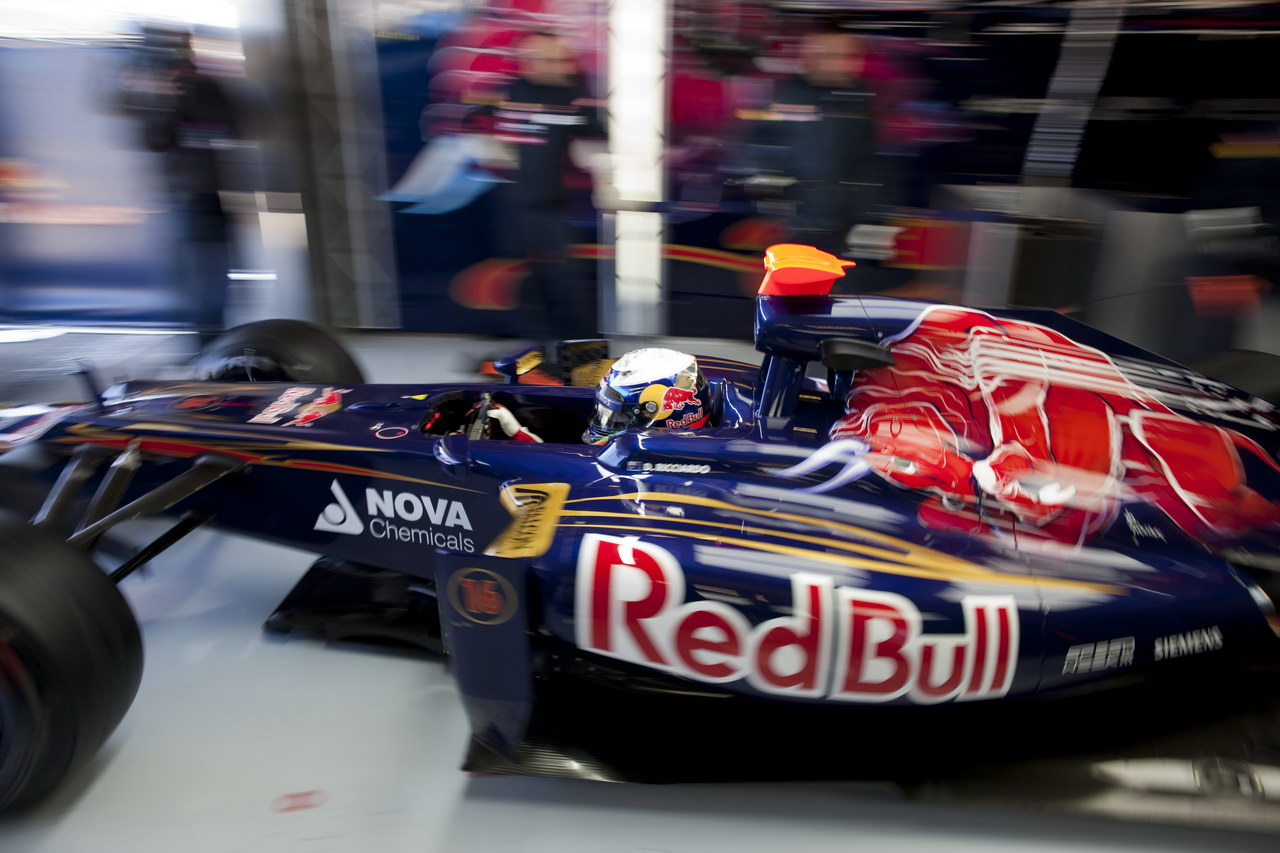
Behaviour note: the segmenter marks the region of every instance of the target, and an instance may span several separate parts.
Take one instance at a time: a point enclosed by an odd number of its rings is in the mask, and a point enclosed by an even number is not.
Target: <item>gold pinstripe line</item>
[[[200,428],[196,429],[183,425],[158,422],[133,422],[116,428],[122,430],[144,430],[160,433],[191,434],[199,436],[216,436],[226,446],[238,446],[269,447],[273,450],[283,449],[336,450],[382,453],[395,452],[394,448],[367,447],[360,445],[347,445],[318,441],[310,439],[258,434],[229,429]]]
[[[952,572],[964,575],[972,572],[974,567],[1002,578],[1017,578],[1022,576],[996,573],[978,564],[894,537],[854,525],[827,519],[818,519],[793,513],[779,512],[740,506],[716,499],[668,492],[634,492],[617,496],[604,496],[570,499],[566,504],[617,500],[662,501],[714,508],[763,518],[793,521],[810,526],[825,527],[905,552],[916,557],[915,563],[939,572]],[[1043,585],[1058,588],[1085,589],[1113,594],[1123,594],[1123,588],[1113,585],[1053,578],[1036,577],[1037,582]]]
[[[794,521],[811,526],[822,526],[846,532],[877,543],[906,551],[920,551],[949,560],[958,559],[890,535],[884,534],[854,525],[827,519],[819,519],[793,513],[771,511],[741,506],[717,499],[669,492],[633,492],[615,496],[603,496],[572,499],[565,503],[571,504],[591,501],[614,500],[662,501],[687,504],[727,510],[738,513],[768,518]]]
[[[749,549],[855,567],[879,573],[946,581],[966,580],[976,582],[1024,586],[1042,586],[1114,594],[1122,592],[1120,588],[1104,584],[998,573],[974,564],[973,568],[949,574],[946,570],[933,571],[923,567],[913,567],[801,548],[794,546],[732,538],[727,538],[708,533],[634,525],[578,523],[556,525],[562,529],[589,527],[597,529],[633,531],[714,542]]]
[[[876,559],[891,560],[911,565],[911,553],[894,552],[887,549],[805,534],[769,528],[749,526],[744,523],[736,523],[695,519],[663,517],[662,521],[669,523],[715,527],[727,529],[739,530],[743,533],[755,533],[823,545],[829,545]],[[561,516],[637,518],[636,513],[569,510],[561,512]],[[952,557],[951,562],[964,562]]]
[[[260,441],[225,441],[197,442],[191,445],[193,449],[214,452],[222,451],[234,455],[253,457],[248,460],[251,464],[336,474],[340,473],[364,478],[393,480],[476,494],[485,494],[482,490],[388,472],[320,460],[304,459],[286,454],[295,447],[276,444],[265,446]],[[87,424],[76,424],[67,430],[76,437],[64,436],[52,439],[52,443],[75,444],[110,442],[127,442],[135,438],[148,439],[147,435],[133,436],[128,433],[109,430]],[[365,448],[340,445],[329,445],[319,442],[306,442],[300,449],[359,451]],[[159,441],[182,441],[179,436],[156,435],[151,437]],[[166,455],[163,451],[148,450],[148,452]]]

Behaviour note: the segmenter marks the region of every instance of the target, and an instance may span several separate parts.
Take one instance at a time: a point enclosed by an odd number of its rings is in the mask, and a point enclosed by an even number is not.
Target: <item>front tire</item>
[[[0,811],[6,812],[31,805],[88,762],[119,723],[135,697],[141,678],[143,655],[139,628],[130,608],[112,582],[85,554],[7,514],[0,516]]]
[[[233,328],[212,342],[202,352],[196,364],[198,378],[218,381],[291,382],[314,384],[362,384],[364,380],[361,371],[340,343],[325,329],[304,321],[276,319],[250,323]]]

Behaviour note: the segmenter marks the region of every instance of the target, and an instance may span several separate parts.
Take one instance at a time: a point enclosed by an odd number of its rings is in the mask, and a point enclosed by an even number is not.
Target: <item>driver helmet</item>
[[[602,444],[622,430],[637,428],[693,428],[706,425],[711,410],[708,384],[693,355],[666,348],[644,348],[629,352],[617,360],[600,382],[595,393],[596,408],[583,439],[587,444]]]

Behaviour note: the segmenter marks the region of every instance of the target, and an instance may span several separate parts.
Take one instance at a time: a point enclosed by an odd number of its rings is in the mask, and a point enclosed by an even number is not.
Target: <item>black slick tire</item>
[[[143,653],[137,620],[116,587],[86,555],[7,512],[0,515],[0,812],[10,812],[33,804],[89,762],[126,713],[137,692],[142,673]]]
[[[251,323],[233,328],[206,346],[196,363],[197,378],[222,381],[277,381],[322,384],[360,384],[365,381],[360,369],[336,338],[324,328],[303,321],[278,319]]]

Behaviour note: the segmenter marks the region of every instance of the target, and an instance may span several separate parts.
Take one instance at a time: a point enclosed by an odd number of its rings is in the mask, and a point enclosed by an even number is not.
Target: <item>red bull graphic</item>
[[[847,399],[846,414],[831,428],[833,442],[813,457],[857,451],[838,482],[872,471],[895,485],[930,492],[918,516],[926,526],[974,534],[1014,534],[1020,546],[1041,541],[1080,545],[1109,527],[1127,500],[1157,506],[1177,527],[1199,540],[1231,539],[1257,529],[1280,528],[1280,509],[1247,483],[1244,459],[1252,459],[1262,474],[1280,470],[1268,452],[1243,434],[1179,414],[1127,377],[1106,354],[1038,324],[995,318],[978,310],[932,305],[904,332],[885,341],[897,365],[860,372]],[[816,469],[811,463],[787,471],[793,476]]]
[[[793,604],[790,614],[754,624],[737,608],[721,601],[686,600],[687,578],[676,558],[667,549],[639,539],[590,534],[584,537],[577,569],[576,612],[577,642],[583,649],[710,683],[746,682],[764,693],[859,703],[880,703],[901,699],[921,704],[996,698],[1009,692],[1017,665],[1020,632],[1019,611],[1012,595],[962,596],[963,632],[956,635],[925,631],[923,614],[911,600],[894,593],[836,586],[829,574],[797,572],[791,578]]]
[[[311,387],[292,387],[287,389],[261,412],[249,419],[249,423],[275,424],[290,412],[297,408],[300,400],[316,390]]]
[[[667,428],[682,428],[702,425],[706,420],[706,414],[694,390],[654,383],[643,390],[639,398],[642,404],[653,404],[651,420]]]
[[[284,424],[285,427],[298,426],[310,426],[316,421],[333,412],[342,408],[342,395],[350,393],[351,389],[337,389],[330,387],[326,387],[317,398],[307,403],[292,420]]]
[[[674,387],[668,387],[664,393],[660,405],[660,409],[665,410],[674,410],[682,408],[690,401],[695,400],[696,396],[695,391]]]
[[[701,426],[706,422],[707,418],[701,408],[691,412],[687,413],[678,418],[668,420],[665,425],[668,428],[681,428]]]
[[[646,387],[639,396],[639,400],[653,422],[665,422],[663,426],[672,427],[685,426],[703,418],[704,414],[698,401],[695,391],[658,383]],[[687,412],[675,422],[669,420],[675,411],[685,408],[692,402],[696,408],[692,411]]]

